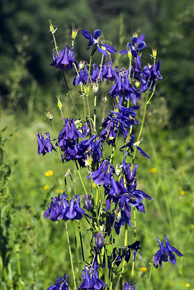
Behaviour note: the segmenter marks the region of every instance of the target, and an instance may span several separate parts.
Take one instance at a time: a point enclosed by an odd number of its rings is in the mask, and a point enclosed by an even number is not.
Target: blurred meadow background
[[[45,289],[54,284],[57,275],[67,273],[71,279],[70,263],[63,222],[53,223],[42,218],[52,195],[53,197],[64,191],[64,175],[67,169],[71,168],[74,182],[82,194],[82,187],[71,163],[60,164],[60,156],[56,153],[38,157],[36,134],[50,131],[52,139],[56,137],[50,122],[46,117],[46,112],[52,111],[57,132],[61,131],[62,125],[57,107],[57,94],[62,100],[64,117],[74,118],[74,110],[64,91],[64,84],[59,72],[51,66],[53,48],[52,37],[50,33],[48,20],[52,19],[54,26],[58,28],[56,36],[59,49],[64,48],[67,43],[71,46],[71,35],[72,23],[77,27],[81,27],[91,32],[98,28],[102,30],[103,34],[118,51],[125,48],[134,32],[140,30],[140,34],[145,33],[147,46],[145,54],[149,55],[153,46],[159,51],[157,59],[162,61],[161,72],[163,78],[156,88],[156,95],[149,106],[144,133],[142,147],[151,159],[141,158],[137,174],[139,181],[139,187],[153,198],[153,202],[146,202],[146,214],[137,213],[137,240],[141,240],[141,249],[137,256],[136,269],[136,289],[171,290],[194,289],[194,255],[193,251],[194,229],[194,60],[194,5],[192,0],[183,1],[123,0],[107,0],[41,1],[35,0],[19,1],[21,0],[9,1],[1,0],[0,5],[0,155],[0,289],[16,290],[27,289]],[[168,236],[170,243],[181,251],[185,257],[177,259],[177,267],[170,263],[164,263],[161,269],[153,269],[149,285],[147,284],[152,257],[158,249],[157,237],[163,239],[164,233]],[[86,50],[86,41],[80,32],[76,40],[75,54],[76,60],[84,59],[89,60],[89,54]],[[82,100],[76,96],[77,87],[73,89],[72,82],[74,75],[70,70],[67,76],[77,108],[82,111]],[[99,94],[97,102],[98,112],[101,112],[103,95]],[[82,224],[83,239],[87,242],[87,228]],[[70,240],[74,243],[72,232],[74,228],[70,226]],[[126,281],[131,271],[130,267],[125,274]],[[69,182],[67,189],[71,190],[73,183]],[[141,112],[137,119],[141,121]],[[120,66],[123,59],[118,59]],[[133,243],[133,235],[129,240]],[[119,163],[119,153],[116,157]],[[128,64],[123,62],[123,67]],[[147,62],[151,61],[147,56]]]

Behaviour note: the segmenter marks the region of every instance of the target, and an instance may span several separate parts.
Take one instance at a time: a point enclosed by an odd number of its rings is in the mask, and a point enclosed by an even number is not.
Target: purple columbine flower
[[[56,52],[53,53],[53,63],[52,61],[51,66],[55,66],[56,68],[65,69],[65,68],[70,69],[73,67],[73,63],[77,66],[78,66],[73,56],[73,52],[74,48],[73,46],[71,50],[68,46],[67,44],[66,47],[66,48],[60,51],[58,56]]]
[[[107,57],[107,50],[110,53],[115,53],[117,52],[115,48],[113,46],[109,45],[108,45],[101,43],[101,37],[100,39],[101,34],[101,30],[98,29],[94,31],[94,36],[91,35],[89,31],[85,30],[83,30],[81,31],[83,36],[88,39],[89,39],[88,45],[86,49],[89,49],[90,46],[94,44],[98,45],[97,46],[98,51],[103,54]],[[100,48],[102,47],[106,48],[104,49]]]
[[[127,138],[128,134],[128,129],[133,125],[138,124],[137,120],[135,119],[136,115],[136,110],[140,108],[140,106],[133,106],[129,108],[124,107],[119,104],[117,104],[116,107],[119,111],[110,111],[112,119],[119,123],[119,127],[120,127],[125,138]]]
[[[127,50],[124,50],[120,51],[120,54],[124,54],[128,53],[129,49],[130,50],[133,56],[136,57],[137,57],[137,51],[140,50],[144,49],[146,46],[146,44],[144,40],[145,36],[145,34],[141,35],[140,37],[134,36],[131,38],[131,44],[129,41],[127,44]]]
[[[110,164],[108,160],[104,160],[100,165],[98,169],[97,170],[92,172],[88,177],[89,178],[93,177],[92,178],[95,184],[100,185],[102,185],[104,181],[105,177],[107,173],[108,167],[109,169]]]
[[[46,132],[47,133],[43,133],[46,135],[46,139],[45,140],[43,136],[41,133],[41,137],[39,134],[36,135],[38,144],[38,155],[43,154],[43,157],[46,153],[50,152],[48,153],[51,153],[53,149],[54,150],[56,151],[56,150],[50,140],[50,133]]]
[[[124,285],[124,290],[135,290],[135,286],[136,284],[135,282],[134,286],[131,286],[129,282],[126,282]]]
[[[112,81],[116,78],[117,75],[116,70],[117,67],[116,66],[113,70],[112,67],[112,62],[114,61],[109,61],[107,65],[105,63],[102,70],[102,75],[103,79],[106,79]]]
[[[179,257],[183,256],[177,249],[171,246],[166,235],[165,234],[164,238],[165,236],[166,248],[160,240],[161,239],[157,238],[159,244],[160,250],[157,251],[153,258],[154,260],[154,265],[157,269],[158,265],[160,265],[161,268],[162,266],[162,262],[166,262],[169,261],[175,265],[177,265],[176,261],[176,257],[173,253],[173,252],[179,256]]]
[[[88,79],[88,73],[89,73],[87,68],[85,64],[84,67],[81,71],[80,69],[79,75],[77,74],[73,81],[73,85],[76,86],[81,83],[82,84],[86,84]],[[90,79],[89,77],[89,81],[90,83]]]
[[[104,234],[102,233],[97,233],[95,237],[95,242],[96,246],[99,251],[103,248],[104,242]]]
[[[80,138],[84,138],[84,137],[81,133],[76,127],[73,119],[69,118],[71,119],[66,118],[64,127],[61,131],[58,137],[58,142],[60,147],[63,146],[63,141],[66,140],[77,140],[80,136]]]
[[[56,281],[54,285],[50,286],[47,290],[69,290],[68,281],[69,283],[69,278],[65,273],[62,279],[61,278],[59,275],[56,279]]]
[[[147,91],[149,89],[151,91],[152,91],[157,81],[162,79],[162,77],[160,71],[161,61],[157,61],[159,62],[154,65],[147,66],[146,65],[142,71],[141,77],[142,75],[142,80],[141,91]]]
[[[49,215],[49,219],[53,221],[59,220],[61,219],[66,221],[70,219],[73,220],[79,220],[81,219],[83,215],[85,215],[90,218],[92,218],[90,216],[85,213],[84,209],[80,207],[80,195],[74,195],[69,203],[67,199],[67,196],[64,191],[63,195],[59,194],[58,197],[52,197],[51,200],[51,206],[50,204],[44,214],[44,218],[47,218]],[[77,198],[77,203],[76,201]]]
[[[81,219],[83,215],[85,215],[90,218],[91,218],[90,216],[85,213],[84,209],[80,207],[80,195],[74,195],[70,202],[70,204],[66,209],[65,213],[63,215],[63,219],[68,219],[75,220],[73,219],[79,220]],[[77,198],[77,203],[75,199]]]
[[[101,290],[104,288],[102,287],[107,287],[105,283],[99,278],[97,268],[88,267],[88,270],[86,266],[82,272],[82,276],[83,280],[78,289],[78,290],[85,289],[92,290],[96,289]],[[89,274],[88,272],[89,270]]]
[[[149,159],[151,158],[140,148],[140,147],[135,144],[135,136],[133,135],[131,135],[131,140],[119,149],[121,151],[123,151],[123,149],[128,147],[131,151],[132,154],[134,151],[133,147],[136,147],[139,152],[140,152],[142,156],[144,156]]]

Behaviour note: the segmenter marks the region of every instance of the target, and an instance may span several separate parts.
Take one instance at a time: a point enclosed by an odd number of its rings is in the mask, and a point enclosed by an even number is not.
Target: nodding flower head
[[[97,29],[96,31],[95,29],[93,36],[91,35],[89,31],[85,30],[83,30],[81,31],[83,36],[88,39],[89,39],[89,41],[86,49],[88,50],[91,45],[96,45],[93,50],[92,53],[93,54],[95,53],[96,47],[99,52],[103,54],[107,57],[107,50],[110,53],[116,53],[116,49],[113,46],[104,44],[101,41],[101,30]]]
[[[154,266],[157,268],[159,264],[161,268],[162,266],[162,262],[166,262],[169,261],[175,265],[177,265],[176,261],[176,257],[173,253],[173,252],[179,256],[179,257],[183,256],[177,249],[171,246],[166,235],[165,234],[166,248],[160,240],[161,239],[157,238],[159,244],[160,250],[157,251],[153,258],[154,262]]]
[[[62,50],[57,53],[58,52],[54,52],[53,55],[53,63],[52,61],[51,66],[55,66],[56,68],[63,69],[68,68],[66,69],[71,69],[73,67],[73,63],[77,66],[78,66],[73,56],[73,53],[74,47],[73,47],[70,49],[67,44],[65,48],[65,49]]]

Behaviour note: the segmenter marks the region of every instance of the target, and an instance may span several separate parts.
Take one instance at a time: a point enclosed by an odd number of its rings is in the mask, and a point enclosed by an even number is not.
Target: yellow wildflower
[[[182,189],[180,192],[181,195],[184,195],[185,193]]]
[[[45,190],[49,189],[49,185],[46,185],[42,188]]]
[[[141,267],[140,266],[139,271],[143,272],[147,272],[148,270],[148,268],[146,267]]]
[[[45,176],[47,176],[48,177],[53,175],[53,171],[51,170],[49,170],[45,172]]]
[[[149,170],[150,173],[154,173],[158,170],[155,168],[153,168]]]
[[[57,191],[56,189],[57,193],[61,193],[65,192],[61,189],[57,189]]]

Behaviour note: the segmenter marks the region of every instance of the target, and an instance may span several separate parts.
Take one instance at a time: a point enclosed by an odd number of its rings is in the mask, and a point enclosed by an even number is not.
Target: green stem
[[[78,268],[80,279],[81,281],[81,272],[80,263],[79,250],[78,241],[77,234],[78,230],[77,232],[77,226],[76,229],[73,222],[72,222],[74,230],[75,236],[75,242],[76,252],[76,256]]]
[[[83,188],[86,194],[88,195],[88,193],[83,182],[83,181],[80,171],[79,166],[76,160],[76,166],[79,177]]]
[[[91,54],[90,58],[89,67],[88,73],[88,77],[86,87],[88,86],[90,76],[91,70],[91,68],[93,56]]]
[[[122,284],[122,280],[125,267],[126,262],[125,261],[123,257],[123,260],[121,272],[119,276],[119,279],[117,283],[119,286],[119,281],[121,286]],[[127,223],[125,223],[125,236],[124,243],[124,247],[127,247],[128,238],[127,229]]]
[[[81,248],[82,258],[85,263],[84,253],[83,246],[83,244],[81,232],[80,222],[78,220],[78,225],[79,235],[81,246]]]
[[[142,132],[145,120],[146,113],[148,102],[147,103],[148,97],[148,92],[146,95],[146,100],[144,110],[143,117],[142,121],[141,126],[137,140],[137,142],[139,142]],[[134,151],[134,152],[132,160],[132,171],[133,169],[133,165],[135,160],[137,149],[135,146]]]
[[[74,102],[71,95],[66,79],[65,75],[63,70],[61,70],[64,80],[68,96],[69,96],[76,112],[79,117],[79,114]],[[56,52],[57,52],[57,56],[59,56],[59,53],[56,40],[55,35],[55,31],[53,27],[52,22],[53,21],[49,20],[50,28],[50,30],[52,34],[53,39]]]
[[[20,256],[19,252],[16,253],[17,261],[17,268],[18,274],[19,284],[18,282],[19,286],[19,290],[22,290],[22,286],[21,273],[21,267],[20,260]]]
[[[120,280],[123,274],[122,271],[121,271],[119,276],[115,290],[117,290],[119,286],[120,282]],[[124,267],[124,262],[125,262],[124,258],[122,258],[122,270]]]
[[[94,130],[96,133],[96,94],[94,97]]]
[[[136,240],[136,211],[135,207],[133,208],[134,214],[134,243]],[[135,262],[133,258],[132,264],[131,279],[131,284],[132,286],[132,282],[134,273],[134,270]]]
[[[57,53],[57,56],[59,56],[58,48],[57,45],[55,35],[54,36],[55,31],[53,27],[52,22],[53,21],[49,20],[50,27],[50,31],[51,31],[54,43],[55,49]]]
[[[151,278],[153,266],[152,262],[151,264],[149,276],[147,282],[147,290],[151,289],[150,288],[149,285]]]
[[[73,278],[74,284],[74,288],[75,290],[77,289],[75,277],[74,268],[72,254],[70,243],[68,231],[67,224],[65,221],[65,225],[66,231],[67,239],[69,250],[70,260],[72,271]]]
[[[84,109],[84,115],[85,121],[87,117],[86,106],[86,102],[85,95],[83,95],[83,99]]]

